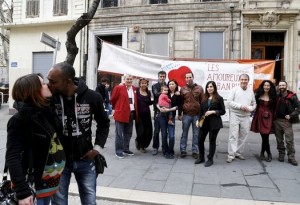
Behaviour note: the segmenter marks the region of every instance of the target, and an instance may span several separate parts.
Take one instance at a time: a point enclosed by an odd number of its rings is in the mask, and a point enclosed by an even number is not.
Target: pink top
[[[162,107],[166,107],[169,108],[170,106],[171,99],[169,99],[168,95],[164,94],[160,94],[158,101],[158,105]]]

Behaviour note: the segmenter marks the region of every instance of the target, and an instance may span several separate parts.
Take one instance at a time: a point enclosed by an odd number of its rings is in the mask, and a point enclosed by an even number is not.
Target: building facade
[[[89,25],[80,31],[77,35],[76,40],[79,51],[74,66],[78,76],[86,76],[87,83],[90,88],[95,88],[98,76],[97,68],[101,57],[101,39],[139,52],[179,58],[224,59],[264,59],[277,60],[274,75],[277,81],[285,79],[294,91],[299,90],[300,48],[300,0],[129,0],[101,0],[98,10]],[[16,79],[22,75],[34,72],[46,73],[53,63],[54,49],[40,42],[41,32],[45,33],[61,42],[61,47],[57,54],[56,63],[65,60],[66,54],[65,44],[66,40],[66,33],[79,16],[87,10],[93,0],[14,0],[13,22],[4,26],[10,30],[9,84],[12,86]],[[12,107],[12,100],[9,105]]]
[[[76,0],[71,1],[67,0],[14,0],[13,18],[13,22],[4,24],[4,27],[10,31],[9,57],[9,84],[11,89],[17,78],[23,75],[35,72],[43,74],[45,79],[47,79],[47,74],[54,62],[59,62],[64,61],[67,55],[65,44],[67,38],[66,33],[71,27],[79,16],[86,12],[88,6],[86,1]],[[80,48],[76,59],[74,65],[77,75],[82,75],[84,63],[82,59],[84,59],[83,55],[87,52],[85,39],[86,39],[86,29],[82,29],[76,36],[76,41],[79,48]],[[61,43],[60,49],[56,50],[41,41],[42,33],[44,33]],[[10,111],[13,111],[12,106],[14,102],[10,98],[9,103]]]
[[[87,81],[90,85],[95,84],[97,75],[95,69],[99,63],[101,48],[99,38],[139,52],[155,54],[178,58],[226,59],[264,59],[273,60],[277,59],[274,76],[277,81],[285,80],[291,85],[291,89],[296,90],[298,86],[300,63],[300,1],[293,0],[170,0],[103,0],[101,5],[89,26],[89,35],[88,53],[89,59]]]

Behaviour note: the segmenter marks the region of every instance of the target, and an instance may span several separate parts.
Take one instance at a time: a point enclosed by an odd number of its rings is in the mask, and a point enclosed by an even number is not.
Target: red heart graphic
[[[182,66],[177,69],[174,69],[168,72],[168,79],[170,80],[175,79],[180,87],[182,87],[186,85],[186,82],[185,77],[186,73],[192,72],[190,71],[192,70],[188,67],[186,66]]]

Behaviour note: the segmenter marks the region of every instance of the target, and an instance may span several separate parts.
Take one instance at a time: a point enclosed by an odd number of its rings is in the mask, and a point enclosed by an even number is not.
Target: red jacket
[[[114,110],[114,120],[125,123],[128,123],[130,118],[130,110],[129,99],[126,86],[124,84],[116,86],[114,89],[113,89],[110,101]],[[136,88],[137,87],[132,86],[133,91],[134,95],[135,118],[136,122],[138,119],[138,114]]]

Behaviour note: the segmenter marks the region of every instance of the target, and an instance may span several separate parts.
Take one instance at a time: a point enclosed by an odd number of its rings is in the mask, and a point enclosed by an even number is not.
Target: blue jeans
[[[160,113],[159,116],[159,123],[161,131],[162,139],[162,150],[164,155],[174,155],[174,150],[175,136],[174,138],[175,130],[175,118],[172,118],[174,125],[172,125],[168,124],[169,119],[169,115],[166,113]],[[169,140],[169,144],[168,142]]]
[[[115,142],[115,150],[116,154],[120,155],[124,152],[122,151],[129,151],[129,146],[132,135],[133,127],[133,122],[134,114],[135,113],[131,112],[129,123],[122,123],[124,122],[115,121],[115,131],[116,135]]]
[[[37,198],[37,205],[49,205],[51,200],[51,199],[50,195],[49,197],[39,198]]]
[[[192,123],[193,140],[192,138],[192,152],[194,153],[198,153],[198,142],[199,128],[197,128],[195,123],[199,118],[197,115],[193,116],[188,115],[184,114],[183,116],[182,123],[182,134],[180,142],[180,151],[182,152],[186,152],[187,143],[189,128]]]
[[[107,114],[110,115],[112,114],[112,107],[110,103],[105,103],[105,107],[108,111]]]
[[[156,112],[154,114],[154,126],[153,141],[153,146],[152,144],[153,149],[158,149],[159,147],[159,137],[160,127],[159,114],[160,113]]]
[[[68,205],[68,193],[71,176],[73,172],[78,186],[81,203],[83,205],[96,205],[96,176],[94,160],[84,159],[76,161],[69,160],[67,159],[65,167],[61,177],[59,186],[59,190],[52,198],[52,205]]]

